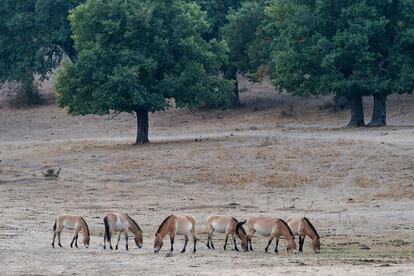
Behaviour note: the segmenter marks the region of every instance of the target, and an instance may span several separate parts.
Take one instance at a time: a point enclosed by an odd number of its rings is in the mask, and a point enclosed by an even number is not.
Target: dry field
[[[135,122],[133,116],[122,115],[112,120],[97,116],[71,117],[53,105],[28,109],[13,109],[3,105],[0,110],[0,270],[2,275],[87,274],[200,275],[274,275],[278,274],[339,275],[408,275],[414,272],[414,96],[402,96],[390,98],[389,127],[377,129],[352,129],[340,128],[347,123],[348,112],[333,113],[318,108],[326,98],[301,99],[276,93],[267,85],[247,86],[247,91],[241,94],[246,106],[236,110],[172,110],[151,115],[150,145],[134,147]],[[267,239],[256,236],[253,240],[255,252],[243,253],[222,250],[223,235],[215,235],[216,251],[207,251],[204,221],[212,213],[227,214],[242,218],[257,214],[285,218],[296,215],[307,215],[313,222],[322,237],[322,254],[314,255],[305,241],[305,253],[292,256],[281,250],[279,255],[263,252]],[[168,242],[158,256],[152,253],[154,233],[164,217],[172,212],[193,214],[197,220],[199,244],[197,253],[176,254],[170,258],[166,257]],[[144,249],[125,251],[121,240],[121,251],[103,251],[103,216],[110,211],[128,212],[140,225],[144,232]],[[90,226],[92,237],[90,249],[69,249],[71,233],[62,233],[63,248],[51,249],[52,227],[55,216],[60,213],[78,214],[84,216]],[[62,168],[60,176],[54,180],[47,179],[41,174],[47,167]],[[183,238],[177,238],[176,251],[182,248]],[[372,103],[366,101],[367,111]],[[286,246],[282,240],[281,249]]]

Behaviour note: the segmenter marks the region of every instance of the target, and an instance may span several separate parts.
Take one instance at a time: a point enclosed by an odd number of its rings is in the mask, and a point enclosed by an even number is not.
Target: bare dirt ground
[[[395,96],[390,99],[389,127],[376,129],[341,129],[347,123],[348,112],[333,113],[318,108],[327,98],[301,99],[276,93],[267,85],[248,86],[242,97],[245,106],[236,110],[172,110],[151,115],[150,145],[134,147],[135,121],[132,115],[122,115],[112,120],[94,116],[72,117],[53,105],[28,109],[13,109],[3,105],[0,109],[0,274],[56,274],[75,275],[79,274],[208,275],[275,275],[279,274],[338,275],[409,275],[414,273],[414,96]],[[206,249],[205,219],[211,213],[232,215],[238,218],[245,218],[251,215],[267,215],[283,218],[304,214],[312,220],[322,239],[322,254],[314,255],[306,241],[304,254],[289,255],[282,249],[278,255],[264,252],[266,238],[256,236],[253,240],[255,252],[222,251],[223,235],[215,235],[216,251]],[[158,256],[152,250],[154,233],[164,217],[172,212],[193,214],[198,221],[198,253],[180,253],[166,259],[168,241]],[[121,251],[103,251],[103,215],[111,211],[127,212],[137,220],[144,232],[144,249],[125,251],[121,240]],[[69,249],[71,233],[62,233],[63,248],[51,249],[52,227],[55,216],[60,213],[83,215],[89,224],[92,236],[90,249]],[[46,167],[63,168],[58,179],[49,181],[41,173]],[[180,236],[176,243],[176,251],[182,248],[183,242]],[[371,110],[371,103],[366,101],[367,110]],[[287,247],[282,240],[281,249]]]

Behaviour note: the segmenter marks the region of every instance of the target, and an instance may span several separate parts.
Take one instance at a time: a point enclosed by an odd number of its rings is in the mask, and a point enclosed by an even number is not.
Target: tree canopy
[[[74,59],[73,43],[70,37],[71,32],[69,22],[67,19],[68,11],[78,5],[82,1],[78,0],[2,0],[0,3],[0,83],[8,81],[15,82],[19,85],[25,99],[29,103],[36,103],[38,99],[36,95],[36,88],[34,84],[34,76],[37,75],[41,78],[46,78],[53,68],[57,66],[65,53]]]
[[[271,47],[272,36],[264,29],[268,22],[264,12],[265,6],[265,0],[261,0],[259,1],[246,1],[242,3],[239,9],[234,9],[230,10],[227,16],[228,23],[221,30],[224,38],[230,49],[229,58],[231,63],[242,73],[255,73],[263,66],[267,65],[270,53]]]
[[[197,4],[180,0],[162,1],[140,0],[88,0],[71,12],[70,19],[78,57],[76,62],[63,65],[58,74],[56,82],[59,104],[67,107],[71,114],[103,114],[111,112],[133,112],[137,114],[138,129],[136,142],[140,144],[148,142],[148,113],[170,108],[172,98],[178,107],[191,107],[207,104],[219,104],[226,101],[231,93],[232,83],[219,77],[219,70],[226,61],[228,49],[225,43],[213,39],[207,42],[202,35],[210,28],[205,14]]]
[[[351,104],[352,114],[350,125],[360,126],[364,125],[363,110],[361,96],[368,95],[374,96],[375,103],[373,115],[370,125],[376,126],[386,124],[385,106],[386,102],[386,96],[393,93],[411,93],[414,86],[414,19],[412,15],[414,10],[414,2],[405,0],[395,1],[356,0],[336,1],[291,1],[271,0],[267,9],[267,14],[273,17],[274,26],[280,32],[279,41],[275,46],[272,53],[273,78],[275,85],[287,89],[296,94],[303,95],[334,92],[348,96]]]

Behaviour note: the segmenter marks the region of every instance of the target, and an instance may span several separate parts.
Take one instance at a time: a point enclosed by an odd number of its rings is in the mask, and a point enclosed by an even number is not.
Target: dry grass
[[[305,175],[295,172],[277,172],[268,175],[263,178],[263,182],[265,187],[291,188],[296,188],[301,186],[309,182],[309,178]]]
[[[355,185],[362,188],[367,188],[378,187],[379,184],[377,180],[371,177],[367,176],[359,176],[355,177],[355,178],[353,182],[354,184]]]
[[[380,198],[389,199],[399,200],[406,199],[414,199],[414,184],[400,185],[402,184],[396,184],[386,190],[386,191],[378,193],[376,196]]]

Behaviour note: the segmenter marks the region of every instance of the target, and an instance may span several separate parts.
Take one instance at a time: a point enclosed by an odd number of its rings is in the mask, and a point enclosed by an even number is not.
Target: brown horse
[[[195,218],[190,215],[177,215],[173,214],[164,219],[164,220],[159,227],[155,235],[154,248],[154,252],[157,253],[162,249],[164,237],[168,234],[170,238],[171,247],[169,252],[173,252],[174,248],[173,248],[175,236],[178,235],[184,235],[185,239],[185,243],[181,253],[184,253],[189,239],[189,235],[193,236],[192,237],[194,246],[193,253],[196,252],[196,241],[197,241],[195,228],[196,222]]]
[[[103,220],[105,229],[104,234],[104,249],[106,249],[106,241],[108,241],[111,251],[113,248],[111,242],[112,231],[116,231],[119,232],[117,242],[115,249],[118,250],[118,246],[121,238],[121,233],[123,232],[125,236],[126,246],[126,250],[128,250],[128,231],[131,231],[134,236],[134,240],[138,248],[142,248],[143,244],[143,238],[142,231],[136,221],[131,218],[128,214],[124,213],[123,214],[119,213],[110,213],[105,216]]]
[[[88,226],[86,222],[83,218],[79,216],[65,215],[59,215],[56,219],[53,228],[53,236],[52,247],[54,247],[56,235],[58,238],[58,246],[62,247],[60,239],[62,230],[65,228],[69,230],[74,230],[73,237],[69,247],[73,248],[73,243],[75,243],[75,247],[78,248],[77,241],[79,232],[82,232],[84,245],[87,249],[89,247],[90,239],[90,234]]]
[[[212,238],[215,232],[220,233],[225,233],[226,235],[224,246],[224,250],[226,250],[229,235],[232,235],[235,251],[239,251],[236,240],[236,233],[241,241],[241,245],[244,250],[247,250],[247,236],[245,231],[243,227],[240,227],[236,232],[238,221],[234,217],[228,216],[212,215],[207,218],[206,226],[208,233],[207,247],[210,249],[215,249]]]
[[[312,246],[315,253],[318,254],[320,253],[320,238],[316,230],[309,220],[305,217],[298,217],[294,218],[291,218],[287,220],[287,222],[292,231],[294,235],[298,235],[299,237],[299,252],[303,252],[303,248],[305,237],[308,236],[312,241]]]
[[[269,238],[267,247],[264,249],[268,253],[268,249],[274,238],[276,238],[276,242],[275,253],[278,253],[277,246],[278,248],[279,239],[282,235],[288,242],[287,251],[291,253],[296,253],[296,245],[293,234],[287,223],[281,219],[274,218],[268,217],[251,217],[244,221],[239,223],[237,227],[241,227],[245,223],[247,227],[247,238],[249,246],[249,250],[253,251],[251,239],[256,232],[261,235]]]

